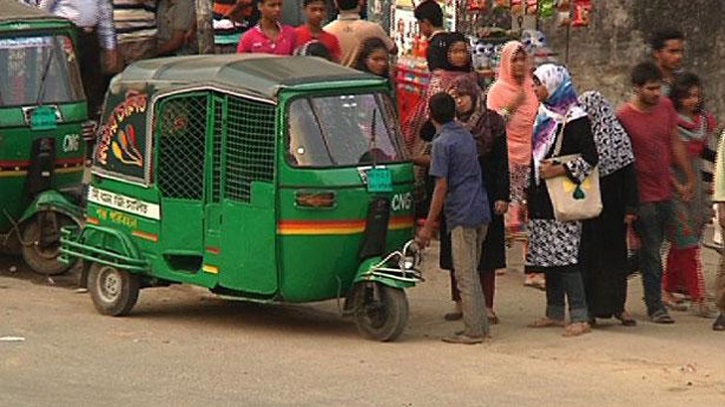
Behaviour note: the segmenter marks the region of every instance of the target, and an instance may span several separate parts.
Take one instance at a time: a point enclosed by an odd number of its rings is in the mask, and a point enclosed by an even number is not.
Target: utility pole
[[[197,20],[197,37],[199,52],[201,54],[212,54],[215,52],[214,43],[214,36],[212,22],[212,0],[195,0],[195,5]]]

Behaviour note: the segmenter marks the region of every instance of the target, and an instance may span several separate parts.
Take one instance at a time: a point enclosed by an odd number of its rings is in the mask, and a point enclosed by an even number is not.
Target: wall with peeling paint
[[[650,53],[647,41],[654,31],[668,26],[680,29],[686,36],[684,68],[699,74],[704,82],[708,108],[715,113],[721,123],[725,124],[725,25],[725,1],[717,0],[596,0],[590,27],[571,28],[569,35],[569,55],[568,64],[580,92],[592,89],[598,89],[616,105],[623,103],[632,94],[629,82],[629,72],[632,66],[648,58]],[[566,29],[558,27],[552,22],[543,22],[541,26],[542,31],[547,34],[550,44],[560,55],[560,59],[563,63],[567,40]]]

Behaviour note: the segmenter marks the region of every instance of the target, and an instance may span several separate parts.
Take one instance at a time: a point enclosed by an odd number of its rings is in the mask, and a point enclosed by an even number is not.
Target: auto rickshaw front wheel
[[[138,298],[140,287],[139,276],[117,268],[113,266],[96,263],[93,263],[90,268],[88,278],[88,287],[94,306],[99,313],[112,316],[120,316],[127,315],[136,303]]]
[[[76,223],[68,216],[52,211],[41,211],[25,224],[22,230],[22,254],[25,261],[35,273],[52,276],[63,274],[72,268],[76,263],[65,264],[58,261],[57,259],[60,253],[60,229],[64,226],[68,226]]]
[[[403,289],[390,287],[376,282],[360,283],[356,288],[356,305],[354,315],[355,322],[358,329],[364,336],[381,341],[392,341],[398,338],[406,327],[409,313],[406,295]]]

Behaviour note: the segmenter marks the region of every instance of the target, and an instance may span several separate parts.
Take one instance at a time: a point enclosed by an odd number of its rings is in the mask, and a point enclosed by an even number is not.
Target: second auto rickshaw
[[[80,77],[74,37],[75,29],[69,21],[12,0],[0,0],[0,140],[0,250],[22,254],[27,264],[36,272],[52,275],[67,271],[71,265],[58,263],[60,228],[65,225],[81,223],[82,212],[78,206],[84,167],[85,145],[84,137],[93,137],[95,125],[88,120],[87,108]]]

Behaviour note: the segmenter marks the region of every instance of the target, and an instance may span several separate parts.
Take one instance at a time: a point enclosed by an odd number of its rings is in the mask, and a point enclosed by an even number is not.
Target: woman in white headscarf
[[[577,95],[568,72],[564,67],[545,63],[534,71],[535,92],[541,103],[534,127],[532,171],[528,189],[529,231],[529,244],[525,266],[527,271],[544,272],[546,276],[546,294],[547,300],[546,317],[531,323],[531,327],[565,326],[565,299],[568,299],[571,323],[566,328],[564,336],[576,336],[590,332],[589,318],[582,278],[579,266],[579,250],[583,222],[577,221],[562,222],[555,219],[552,203],[544,180],[559,176],[566,176],[576,184],[582,183],[598,163],[598,156],[587,114],[578,104]],[[560,155],[580,154],[579,158],[563,164],[558,163],[552,158],[558,137],[562,138]]]

